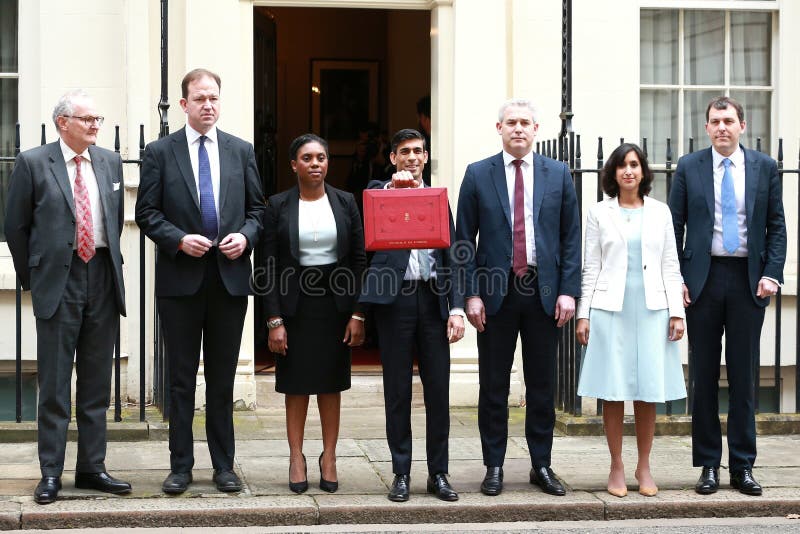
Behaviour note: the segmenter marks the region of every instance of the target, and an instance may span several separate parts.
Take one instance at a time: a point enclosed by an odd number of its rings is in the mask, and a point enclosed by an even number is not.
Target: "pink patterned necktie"
[[[73,191],[76,215],[76,232],[77,254],[86,264],[95,256],[95,243],[93,231],[93,221],[90,201],[87,187],[81,171],[82,156],[78,155],[74,159],[76,166],[76,173]]]
[[[512,268],[517,277],[523,277],[527,272],[528,268],[527,255],[524,204],[524,192],[523,175],[521,167],[523,160],[514,160],[513,163],[515,167],[514,213],[513,230],[513,255]]]

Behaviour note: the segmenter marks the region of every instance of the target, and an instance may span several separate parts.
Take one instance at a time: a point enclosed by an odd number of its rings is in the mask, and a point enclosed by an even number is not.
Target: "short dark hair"
[[[221,89],[221,80],[219,75],[206,69],[198,68],[190,71],[185,75],[181,83],[182,98],[188,98],[188,88],[189,84],[204,77],[209,77],[214,79],[220,89]]]
[[[735,108],[740,123],[744,121],[744,110],[742,104],[732,97],[724,96],[719,96],[712,99],[708,104],[705,115],[706,123],[708,123],[710,109],[712,108],[719,110],[723,110],[730,106]]]
[[[603,191],[611,198],[619,196],[619,186],[616,180],[616,170],[624,165],[625,159],[628,153],[632,151],[637,155],[642,171],[642,179],[639,185],[639,196],[642,198],[648,194],[651,190],[654,177],[653,173],[647,161],[647,157],[638,145],[631,143],[623,143],[616,148],[611,154],[607,160],[601,171],[601,183]]]
[[[427,96],[422,97],[417,101],[416,105],[417,113],[418,115],[422,114],[429,118],[431,117],[431,100],[429,95],[425,95]]]
[[[298,151],[306,144],[314,142],[319,143],[323,148],[327,157],[329,154],[328,142],[324,139],[312,133],[307,133],[299,136],[292,141],[289,148],[290,160],[296,160]]]
[[[391,141],[391,152],[396,153],[398,147],[402,142],[413,139],[422,140],[423,148],[427,152],[427,147],[425,137],[418,130],[406,128],[408,129],[402,129],[395,133]]]

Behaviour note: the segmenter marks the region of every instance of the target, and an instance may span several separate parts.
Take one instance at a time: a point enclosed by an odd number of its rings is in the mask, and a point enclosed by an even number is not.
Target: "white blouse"
[[[337,262],[337,232],[335,218],[326,193],[319,199],[312,201],[299,200],[299,262],[301,266],[311,266],[331,264]]]

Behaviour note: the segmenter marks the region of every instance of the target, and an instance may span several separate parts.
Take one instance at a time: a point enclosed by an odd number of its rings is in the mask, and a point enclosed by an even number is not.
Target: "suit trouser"
[[[500,308],[495,315],[487,316],[484,332],[478,333],[479,375],[480,380],[478,422],[482,446],[484,465],[494,467],[503,465],[507,446],[508,430],[508,400],[510,388],[510,375],[518,335],[521,336],[523,369],[526,386],[526,411],[525,432],[533,467],[550,466],[555,413],[554,406],[555,372],[558,331],[554,318],[545,312],[538,292],[535,271],[532,267],[526,276],[520,279],[510,274],[507,292]]]
[[[63,473],[67,431],[71,413],[71,381],[74,357],[76,371],[76,420],[78,428],[78,446],[76,472],[92,473],[105,471],[106,439],[106,415],[110,400],[110,382],[114,347],[119,325],[119,312],[116,299],[111,260],[107,249],[101,247],[87,264],[73,253],[65,291],[54,315],[48,319],[37,318],[37,376],[39,389],[38,410],[38,449],[42,476],[59,476]]]
[[[181,297],[159,297],[158,302],[169,366],[169,391],[170,395],[169,428],[170,465],[173,472],[181,473],[190,471],[194,464],[192,422],[194,413],[196,381],[202,340],[204,375],[206,386],[206,436],[214,470],[232,470],[235,451],[233,416],[233,388],[248,297],[230,295],[224,285],[218,269],[216,248],[212,248],[205,256],[206,269],[205,276],[196,295]]]
[[[413,358],[416,351],[418,359],[419,375],[422,383],[426,413],[426,452],[429,475],[448,472],[449,404],[449,388],[450,360],[445,321],[441,317],[439,298],[432,289],[430,283],[420,282],[404,282],[400,293],[391,305],[374,305],[374,315],[379,337],[384,389],[387,439],[392,458],[393,473],[398,474],[410,474],[412,455],[411,407]]]
[[[721,427],[719,417],[718,391],[720,374],[721,340],[724,331],[726,340],[725,356],[729,395],[729,409],[727,427],[729,454],[729,468],[734,471],[752,467],[756,457],[756,437],[754,407],[755,399],[754,366],[759,364],[760,336],[766,309],[756,305],[749,289],[747,258],[712,258],[709,274],[701,294],[687,310],[687,321],[694,377],[694,392],[692,410],[692,442],[694,466],[719,466],[722,454]]]

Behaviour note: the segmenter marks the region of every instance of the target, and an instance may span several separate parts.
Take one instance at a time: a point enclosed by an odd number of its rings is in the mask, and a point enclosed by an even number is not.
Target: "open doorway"
[[[254,7],[254,100],[255,148],[266,196],[288,189],[296,183],[289,164],[288,147],[292,139],[306,132],[316,133],[329,140],[331,155],[327,182],[335,187],[353,192],[358,200],[366,180],[391,173],[387,143],[393,133],[402,128],[419,128],[417,102],[431,91],[431,15],[429,11],[419,10],[268,7]],[[267,349],[265,319],[256,305],[255,371],[270,370],[275,361]],[[366,347],[353,350],[354,371],[371,371],[381,366],[374,332],[369,331]]]

